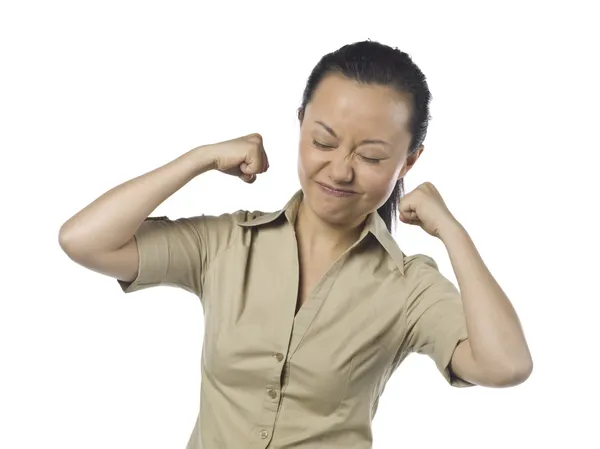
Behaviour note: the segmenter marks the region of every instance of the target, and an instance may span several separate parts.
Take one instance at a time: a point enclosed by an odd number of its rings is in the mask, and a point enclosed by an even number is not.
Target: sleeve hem
[[[157,262],[161,261],[160,255],[168,250],[166,243],[161,239],[145,239],[142,233],[136,233],[134,236],[136,243],[138,254],[138,272],[137,276],[133,281],[129,282],[117,280],[120,287],[124,293],[130,293],[161,284],[161,282],[156,280],[165,278],[166,265]]]
[[[462,330],[448,339],[452,342],[448,347],[443,357],[438,361],[438,369],[446,380],[450,386],[460,388],[470,387],[475,385],[459,377],[451,371],[451,361],[454,353],[458,345],[469,337],[464,330]]]

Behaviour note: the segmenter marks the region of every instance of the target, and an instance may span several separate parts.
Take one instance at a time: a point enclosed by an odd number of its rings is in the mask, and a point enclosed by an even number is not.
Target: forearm
[[[477,363],[489,368],[493,367],[498,370],[530,370],[532,362],[528,346],[518,316],[510,301],[485,265],[468,233],[459,223],[451,223],[440,234],[440,238],[445,245],[458,282],[464,309],[472,356]]]
[[[214,158],[207,147],[197,147],[174,160],[158,168],[112,188],[76,214],[62,225],[59,235],[60,244],[67,253],[84,253],[112,251],[120,248],[130,240],[143,221],[163,202],[196,176],[213,168]]]

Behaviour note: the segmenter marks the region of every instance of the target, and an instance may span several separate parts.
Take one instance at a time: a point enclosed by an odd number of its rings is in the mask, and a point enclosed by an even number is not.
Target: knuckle
[[[258,133],[253,133],[248,136],[248,137],[251,142],[258,144],[262,143],[262,136]]]

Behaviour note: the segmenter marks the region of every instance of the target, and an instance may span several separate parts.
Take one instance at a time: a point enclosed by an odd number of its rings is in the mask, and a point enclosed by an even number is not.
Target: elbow
[[[63,252],[67,254],[71,259],[75,260],[82,251],[82,245],[76,241],[78,240],[74,236],[73,232],[66,227],[66,223],[59,229],[58,240],[59,245]]]
[[[63,224],[60,229],[58,235],[58,242],[60,247],[67,255],[72,248],[73,246],[73,241],[69,232],[66,228],[66,224]]]
[[[72,240],[69,235],[65,228],[64,224],[60,229],[58,235],[58,242],[60,247],[64,252],[68,254],[72,246]]]
[[[490,386],[500,388],[513,387],[521,384],[528,380],[533,371],[533,362],[530,358],[528,361],[512,365],[511,367],[502,371],[502,374],[497,374]]]
[[[533,371],[533,362],[531,358],[518,367],[518,368],[514,370],[514,378],[518,384],[525,382],[531,375]]]

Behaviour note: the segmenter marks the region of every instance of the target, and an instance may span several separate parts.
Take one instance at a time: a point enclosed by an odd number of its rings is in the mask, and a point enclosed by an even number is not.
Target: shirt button
[[[262,430],[260,433],[260,437],[263,439],[266,439],[268,436],[268,432],[266,430]]]
[[[273,353],[274,357],[276,357],[276,359],[280,362],[282,361],[284,357],[283,354],[279,353]]]
[[[271,398],[274,399],[277,397],[277,391],[273,389],[270,389],[268,393]]]

